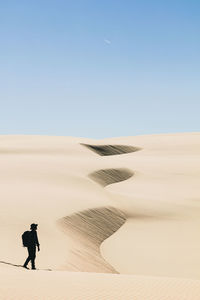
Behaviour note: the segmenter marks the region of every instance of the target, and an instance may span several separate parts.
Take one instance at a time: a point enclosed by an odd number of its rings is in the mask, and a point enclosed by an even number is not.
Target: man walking
[[[31,231],[27,231],[26,233],[27,233],[26,241],[26,245],[28,252],[28,257],[25,262],[23,266],[24,268],[28,269],[27,264],[28,266],[29,261],[31,261],[32,269],[33,270],[37,269],[35,267],[36,249],[36,245],[38,249],[39,252],[40,250],[40,246],[37,235],[37,228],[38,224],[31,224],[30,227]]]

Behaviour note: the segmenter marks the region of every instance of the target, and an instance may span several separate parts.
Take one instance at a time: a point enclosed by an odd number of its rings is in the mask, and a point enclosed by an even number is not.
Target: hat
[[[38,224],[34,224],[34,223],[30,225],[30,228],[33,229],[37,228]]]

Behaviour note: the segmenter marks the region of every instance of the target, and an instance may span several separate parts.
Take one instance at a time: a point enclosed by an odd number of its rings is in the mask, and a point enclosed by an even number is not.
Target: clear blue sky
[[[158,133],[200,131],[200,0],[194,0],[79,0],[36,0],[32,1],[22,0],[0,1],[0,134],[34,134],[59,135],[98,138]]]

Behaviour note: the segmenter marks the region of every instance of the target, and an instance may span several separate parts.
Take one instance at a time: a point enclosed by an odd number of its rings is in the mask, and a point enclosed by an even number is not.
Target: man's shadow
[[[0,261],[0,264],[4,264],[9,265],[16,267],[22,267],[23,269],[23,265],[20,265],[7,262],[3,261]],[[52,269],[42,269],[40,270],[47,271],[52,271]]]
[[[1,264],[5,264],[17,267],[22,267],[22,265],[15,264],[3,261],[0,261]]]

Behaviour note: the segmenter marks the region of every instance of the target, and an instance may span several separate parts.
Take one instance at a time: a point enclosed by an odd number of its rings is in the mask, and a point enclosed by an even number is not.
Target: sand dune
[[[103,274],[79,272],[54,271],[50,272],[46,271],[24,271],[19,268],[15,269],[12,267],[0,267],[0,299],[5,300],[45,300],[61,300],[65,299],[70,300],[135,300],[199,300],[200,288],[199,280],[182,279],[178,278],[161,278],[131,275],[111,274]]]
[[[102,156],[107,156],[123,154],[135,152],[141,150],[139,147],[130,146],[126,145],[96,145],[82,144],[84,143],[80,144],[87,147],[91,150]]]
[[[90,178],[98,183],[103,186],[107,186],[107,185],[120,182],[128,179],[132,177],[134,173],[131,170],[123,168],[118,169],[114,169],[105,169],[96,171],[90,174],[89,175]]]
[[[124,214],[117,209],[111,207],[97,208],[84,211],[65,217],[58,221],[64,231],[71,240],[71,245],[70,253],[68,257],[68,261],[66,263],[66,269],[74,271],[97,272],[106,273],[117,273],[117,271],[102,258],[100,251],[100,246],[103,241],[108,238],[124,224],[126,220]]]
[[[199,188],[200,174],[200,133],[186,133],[105,139],[101,141],[75,138],[30,136],[0,136],[0,234],[2,243],[0,249],[0,294],[3,299],[121,299],[158,300],[162,299],[191,300],[199,299],[200,291],[200,257],[199,253],[200,241],[198,230],[200,226],[200,192]],[[23,264],[27,250],[21,247],[21,233],[26,230],[33,221],[39,224],[38,233],[42,249],[37,258],[37,265],[41,270],[35,272],[24,270],[17,266]],[[37,282],[37,289],[32,288],[32,281]],[[41,271],[52,268],[53,272]],[[122,273],[120,274],[96,274],[101,273]],[[91,273],[70,272],[72,271],[82,271]]]

